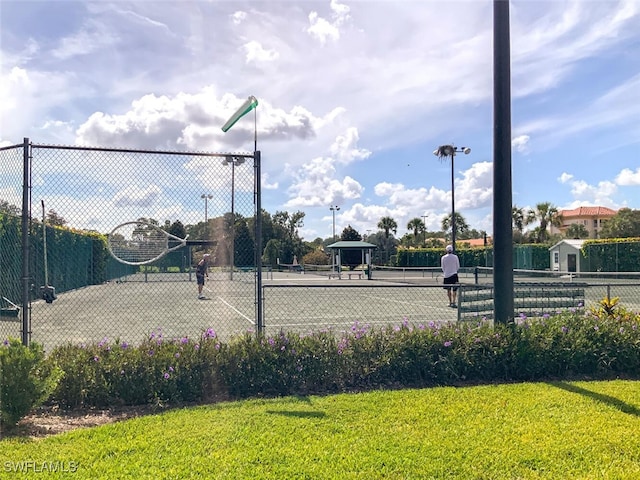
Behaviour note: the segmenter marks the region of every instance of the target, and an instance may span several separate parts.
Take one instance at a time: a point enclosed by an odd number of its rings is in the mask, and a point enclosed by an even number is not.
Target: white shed
[[[581,251],[584,240],[578,239],[564,239],[549,248],[550,254],[550,263],[552,271],[567,272],[581,272],[580,268],[583,258]]]

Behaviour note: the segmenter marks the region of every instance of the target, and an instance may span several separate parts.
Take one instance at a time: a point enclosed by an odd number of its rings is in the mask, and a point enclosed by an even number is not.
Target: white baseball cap
[[[451,245],[447,245],[445,249],[448,252],[453,252],[453,246]]]

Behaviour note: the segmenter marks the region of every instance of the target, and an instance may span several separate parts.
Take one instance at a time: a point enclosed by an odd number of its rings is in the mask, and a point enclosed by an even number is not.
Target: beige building
[[[556,234],[560,233],[563,237],[571,224],[582,224],[589,233],[589,238],[599,238],[601,229],[606,221],[617,214],[617,211],[606,207],[596,206],[588,206],[586,207],[580,207],[570,210],[559,210],[559,213],[562,217],[562,223],[560,227],[550,226],[550,234]]]

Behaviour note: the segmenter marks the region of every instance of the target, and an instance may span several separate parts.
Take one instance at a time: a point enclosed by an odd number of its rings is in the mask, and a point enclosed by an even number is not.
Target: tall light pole
[[[208,232],[208,200],[212,199],[214,195],[210,194],[202,194],[200,198],[204,199],[205,211],[204,219],[205,223],[205,234],[207,241],[209,237]]]
[[[426,219],[427,219],[429,215],[422,215],[421,217],[423,220],[423,226],[424,230],[423,231],[423,244],[426,244]]]
[[[438,147],[433,153],[441,159],[449,157],[451,158],[451,205],[452,205],[451,209],[452,245],[455,253],[456,245],[456,232],[455,211],[454,174],[454,158],[456,153],[462,152],[465,154],[469,154],[472,150],[468,147],[457,147],[450,145],[443,145]]]
[[[340,207],[336,205],[337,206],[331,206],[330,209],[332,211],[333,221],[332,226],[333,224],[332,236],[333,234],[333,239],[334,243],[336,239],[335,228],[335,212],[340,210]]]
[[[340,210],[339,206],[335,205],[330,207],[331,213],[332,211],[333,223],[332,238],[334,242],[336,241],[335,230],[335,212]],[[336,271],[335,270],[335,255],[333,251],[332,250],[331,256],[332,254],[332,272]]]
[[[244,157],[226,156],[222,162],[223,166],[231,165],[231,253],[230,270],[229,275],[230,279],[233,279],[233,271],[235,264],[235,167],[243,164],[245,160]]]

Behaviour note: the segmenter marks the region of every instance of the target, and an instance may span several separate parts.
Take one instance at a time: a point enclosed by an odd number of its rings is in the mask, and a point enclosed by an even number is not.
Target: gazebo
[[[337,266],[338,274],[337,272],[338,278],[342,278],[341,273],[341,253],[344,251],[350,251],[357,250],[361,252],[361,264],[367,265],[365,272],[369,280],[371,277],[371,268],[372,250],[378,247],[374,244],[362,241],[339,241],[325,247],[331,250],[332,258],[332,264]]]

